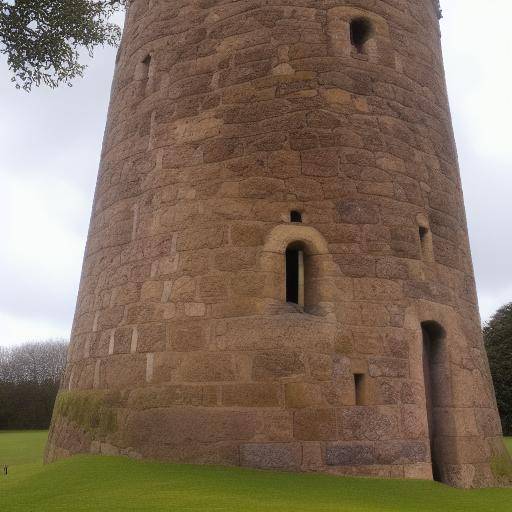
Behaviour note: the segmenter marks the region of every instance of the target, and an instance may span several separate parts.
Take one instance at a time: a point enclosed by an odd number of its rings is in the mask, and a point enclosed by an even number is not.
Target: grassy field
[[[40,463],[46,432],[0,432],[0,464],[10,463],[9,476],[0,476],[0,510],[9,512],[82,511],[102,512],[106,511],[255,512],[395,512],[399,511],[432,512],[471,512],[475,511],[508,512],[512,511],[512,489],[464,491],[425,481],[394,481],[330,477],[325,475],[278,473],[251,470],[188,466],[135,461],[124,458],[108,457],[80,456],[45,466]]]

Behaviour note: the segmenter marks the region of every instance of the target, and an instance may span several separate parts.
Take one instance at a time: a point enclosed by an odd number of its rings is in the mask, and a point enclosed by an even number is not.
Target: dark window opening
[[[364,47],[366,43],[371,37],[373,32],[371,23],[368,19],[364,18],[357,18],[352,20],[350,26],[350,31],[351,43],[354,47],[359,53],[364,53]]]
[[[286,301],[289,302],[299,304],[299,251],[295,249],[288,249],[286,252]]]
[[[430,442],[433,477],[435,481],[442,482],[442,475],[441,468],[443,462],[436,423],[444,419],[441,413],[439,417],[439,409],[443,403],[443,391],[446,387],[443,382],[444,366],[441,355],[442,349],[442,344],[445,337],[445,331],[438,323],[431,321],[421,323],[423,346],[423,368],[427,416]]]
[[[290,218],[291,222],[300,223],[302,222],[302,216],[301,212],[297,211],[293,210],[295,211],[291,211],[290,216]]]
[[[287,249],[285,254],[286,264],[286,302],[293,303],[304,307],[304,252],[300,246],[293,245]]]
[[[421,250],[421,255],[424,261],[431,262],[434,260],[432,237],[430,230],[424,226],[419,226],[419,235]]]
[[[355,394],[355,404],[359,406],[366,405],[366,396],[365,383],[366,379],[364,374],[354,374]]]
[[[151,55],[148,54],[144,59],[142,62],[144,71],[143,70],[143,75],[146,80],[149,76],[150,67],[151,63]]]

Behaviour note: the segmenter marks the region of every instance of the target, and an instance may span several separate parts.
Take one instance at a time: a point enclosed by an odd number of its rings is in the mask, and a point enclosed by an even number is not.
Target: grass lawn
[[[280,473],[241,469],[233,469],[141,462],[115,457],[78,456],[43,467],[40,461],[46,433],[38,432],[0,433],[0,464],[7,460],[11,465],[8,477],[0,476],[0,509],[11,512],[78,511],[102,512],[106,511],[257,512],[396,512],[400,511],[415,512],[471,512],[475,511],[508,512],[512,511],[512,489],[462,491],[431,482],[342,478],[321,475]],[[512,440],[508,439],[509,445],[512,450]]]

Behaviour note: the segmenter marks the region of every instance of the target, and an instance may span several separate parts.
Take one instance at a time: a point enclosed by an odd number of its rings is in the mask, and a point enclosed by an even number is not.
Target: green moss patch
[[[54,414],[75,423],[88,432],[105,436],[117,431],[117,413],[114,405],[115,401],[111,395],[101,391],[65,391],[58,394]]]
[[[512,461],[509,455],[504,454],[502,455],[493,457],[491,461],[491,469],[495,477],[499,480],[512,483]]]

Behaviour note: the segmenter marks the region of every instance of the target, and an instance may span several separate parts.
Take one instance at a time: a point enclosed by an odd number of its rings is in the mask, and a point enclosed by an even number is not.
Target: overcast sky
[[[114,49],[102,49],[91,62],[85,77],[69,88],[35,90],[29,94],[14,89],[10,82],[5,61],[0,61],[0,286],[0,345],[18,344],[25,341],[69,336],[74,309],[104,127],[115,54]],[[501,305],[512,300],[512,240],[510,226],[512,215],[512,142],[511,138],[512,102],[509,97],[512,86],[512,37],[508,22],[512,17],[512,1],[505,0],[445,0],[442,25],[445,60],[449,92],[459,153],[482,318],[486,319]]]

